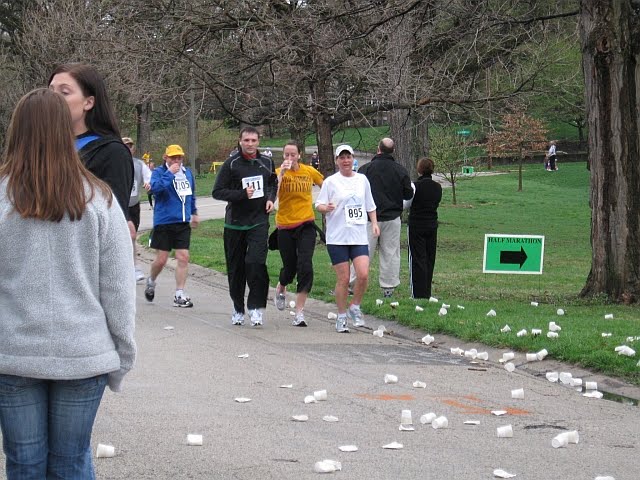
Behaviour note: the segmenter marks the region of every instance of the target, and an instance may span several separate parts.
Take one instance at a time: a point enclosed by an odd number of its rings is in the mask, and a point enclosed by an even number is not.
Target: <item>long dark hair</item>
[[[65,100],[62,96],[46,88],[40,88],[30,92],[21,98],[14,110],[7,133],[4,153],[0,159],[0,177],[7,177],[7,195],[17,213],[23,217],[58,222],[67,214],[72,221],[81,218],[87,203],[94,197],[95,189],[100,190],[111,206],[112,194],[107,184],[98,179],[85,168],[76,152],[70,112]]]
[[[69,73],[79,85],[85,97],[94,96],[94,105],[92,109],[87,112],[85,122],[89,130],[101,135],[112,135],[118,138],[121,137],[116,117],[108,97],[106,86],[104,80],[97,70],[91,65],[80,63],[70,63],[57,66],[49,78],[48,84],[51,84],[54,76],[60,73]]]

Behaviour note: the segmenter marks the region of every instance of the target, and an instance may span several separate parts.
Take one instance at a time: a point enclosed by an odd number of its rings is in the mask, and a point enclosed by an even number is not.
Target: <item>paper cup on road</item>
[[[552,439],[552,444],[553,448],[559,448],[567,446],[569,442],[569,437],[567,432],[563,432]]]
[[[402,410],[401,415],[401,424],[404,425],[411,425],[413,424],[412,419],[412,414],[411,410]]]
[[[594,479],[597,480],[614,480],[616,479],[612,476],[598,476]]]
[[[526,359],[528,362],[537,361],[538,359],[538,357],[536,353],[527,353],[526,355]]]
[[[328,312],[327,317],[329,320],[333,320],[337,319],[337,314],[333,312]]]
[[[377,329],[378,330],[384,332],[388,331],[387,330],[385,326],[383,325],[379,325]]]
[[[614,317],[614,315],[612,314],[605,314],[604,318],[607,319],[613,319]]]
[[[516,367],[515,366],[512,362],[507,362],[504,366],[505,370],[506,370],[511,373],[511,372],[515,371]]]
[[[430,412],[430,413],[425,414],[420,417],[420,423],[424,425],[425,424],[429,424],[433,422],[437,417],[438,416],[434,413]]]
[[[502,438],[512,438],[513,436],[513,432],[512,425],[506,425],[497,428],[497,437]]]
[[[375,330],[372,332],[374,336],[381,338],[384,336],[384,332],[380,330]]]
[[[314,468],[315,473],[331,473],[342,470],[341,463],[337,461],[333,460],[324,460],[315,463]]]
[[[293,415],[292,418],[293,421],[300,422],[304,422],[308,421],[309,418],[308,415]]]
[[[340,451],[345,452],[356,452],[358,449],[359,448],[355,445],[346,445],[344,446],[340,446],[338,447]]]
[[[187,437],[187,445],[192,446],[202,446],[203,444],[203,436],[198,434],[188,434]]]
[[[327,390],[320,390],[318,391],[314,391],[314,395],[313,393],[314,398],[318,401],[326,401],[327,399]]]
[[[519,389],[511,390],[511,395],[513,399],[524,399],[524,389],[522,388]]]
[[[472,350],[465,351],[464,354],[465,358],[475,359],[477,356],[477,350],[475,349],[470,349]]]
[[[427,345],[431,344],[435,339],[434,337],[428,334],[421,338],[422,343],[426,344]]]
[[[582,379],[578,378],[572,378],[570,382],[570,385],[573,387],[581,387],[583,383]]]
[[[464,354],[464,350],[460,348],[456,347],[450,349],[451,354],[458,355],[462,355]]]
[[[548,351],[546,349],[542,349],[536,354],[539,361],[541,361],[548,355]]]
[[[114,446],[99,443],[97,446],[96,451],[96,458],[110,458],[115,456],[115,450]]]
[[[557,382],[559,378],[559,376],[558,372],[547,372],[546,375],[547,380],[553,383]]]
[[[413,385],[414,388],[426,388],[426,383],[421,381],[414,381],[412,385]]]
[[[597,390],[598,386],[597,387],[597,382],[592,381],[588,381],[584,383],[586,391],[587,390]]]
[[[487,361],[489,357],[488,352],[479,352],[477,355],[477,359]]]
[[[448,426],[448,420],[445,416],[440,416],[432,421],[431,426],[432,424],[432,428],[436,429],[440,429],[447,428]]]
[[[385,374],[384,378],[384,382],[387,384],[391,384],[398,383],[398,377],[395,375],[389,374]]]
[[[502,356],[502,361],[505,362],[512,360],[515,358],[515,353],[513,352],[504,352]]]
[[[578,444],[579,442],[579,435],[578,431],[575,430],[573,431],[566,432],[566,433],[568,437],[568,442],[571,444]]]
[[[559,377],[560,382],[563,384],[570,384],[572,376],[573,375],[569,372],[560,372]]]
[[[317,403],[317,402],[316,398],[313,395],[309,395],[304,398],[304,403],[307,404],[313,403]]]

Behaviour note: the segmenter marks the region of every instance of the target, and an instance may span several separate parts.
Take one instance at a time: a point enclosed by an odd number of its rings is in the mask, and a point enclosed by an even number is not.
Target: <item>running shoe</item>
[[[307,327],[307,324],[305,320],[304,315],[302,311],[298,312],[297,312],[293,320],[292,321],[292,326],[301,327]]]
[[[174,307],[186,308],[190,308],[193,307],[193,304],[188,296],[181,296],[179,297],[174,297],[174,304],[173,302]]]
[[[263,313],[262,309],[251,309],[250,312],[251,325],[254,327],[261,326],[263,325]]]
[[[347,326],[347,315],[345,314],[339,314],[336,321],[336,331],[339,333],[349,333],[349,330]]]
[[[152,281],[150,277],[147,277],[146,287],[144,291],[145,297],[147,301],[152,302],[154,298],[155,294],[155,282]]]
[[[352,321],[353,327],[361,327],[365,326],[365,323],[360,307],[352,304],[349,307],[347,312]]]
[[[275,305],[278,310],[282,311],[285,309],[286,301],[286,296],[284,288],[281,292],[276,291],[276,295],[274,301]]]
[[[135,271],[135,276],[136,282],[140,282],[144,280],[146,278],[144,274],[141,270],[136,268]]]
[[[240,326],[244,325],[244,313],[239,313],[241,312],[234,311],[231,318],[232,325],[240,325]]]

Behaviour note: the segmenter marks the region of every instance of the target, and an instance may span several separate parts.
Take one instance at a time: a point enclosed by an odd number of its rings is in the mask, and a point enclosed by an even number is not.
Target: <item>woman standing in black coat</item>
[[[417,164],[417,170],[419,177],[414,184],[415,192],[410,209],[408,227],[409,257],[409,268],[412,298],[431,298],[432,281],[436,255],[438,220],[437,209],[442,197],[442,186],[432,179],[434,164],[432,160],[427,158],[421,158]]]

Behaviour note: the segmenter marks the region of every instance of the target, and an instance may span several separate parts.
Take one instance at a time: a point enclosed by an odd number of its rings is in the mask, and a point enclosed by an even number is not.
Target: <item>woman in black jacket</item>
[[[409,268],[412,298],[430,298],[433,274],[436,255],[438,221],[437,209],[442,197],[442,186],[432,179],[434,164],[432,160],[427,158],[421,158],[417,164],[417,170],[419,177],[414,184],[415,191],[410,209],[408,227],[409,255]]]
[[[116,118],[108,98],[104,80],[95,68],[89,65],[80,63],[71,63],[58,66],[49,77],[49,88],[64,97],[71,112],[73,129],[76,139],[76,148],[84,164],[91,172],[110,186],[125,216],[128,220],[128,206],[133,184],[133,163],[130,151],[122,142]],[[131,221],[130,229],[134,228]]]

